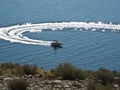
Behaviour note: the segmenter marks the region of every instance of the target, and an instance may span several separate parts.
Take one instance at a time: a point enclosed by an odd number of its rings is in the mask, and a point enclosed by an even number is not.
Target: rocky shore
[[[47,71],[43,68],[39,68],[35,65],[33,66],[27,65],[29,64],[23,65],[16,64],[10,63],[2,63],[4,64],[0,64],[0,90],[38,90],[120,90],[120,72],[116,71],[112,71],[107,69],[101,68],[100,69],[96,71],[82,70],[76,67],[69,63],[64,63],[60,64],[55,68],[51,70]]]
[[[25,76],[17,77],[3,76],[0,77],[0,90],[8,90],[8,86],[7,85],[10,80],[17,79],[22,79],[20,78],[25,79],[29,82],[29,85],[28,90],[86,90],[86,82],[88,81],[82,80],[65,80],[53,79],[49,80],[51,79],[43,79],[35,76],[29,75],[23,75]]]

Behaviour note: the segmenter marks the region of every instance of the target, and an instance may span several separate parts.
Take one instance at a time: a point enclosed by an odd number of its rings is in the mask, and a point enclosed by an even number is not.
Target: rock
[[[0,87],[3,87],[5,85],[1,84],[0,83]]]
[[[62,80],[62,77],[56,77],[58,78],[54,78],[57,80]]]
[[[65,88],[69,88],[71,86],[67,85],[64,85]]]
[[[61,84],[63,82],[60,80],[55,80],[53,81],[52,82],[52,83],[57,84]]]
[[[28,75],[27,78],[32,78],[32,75]]]
[[[119,88],[119,85],[116,84],[112,85],[116,88]]]
[[[35,78],[39,78],[41,76],[39,74],[35,74],[34,76]]]
[[[26,74],[21,77],[27,77],[29,75]]]
[[[54,88],[61,88],[63,86],[59,85],[55,85]]]
[[[0,80],[3,80],[5,77],[4,76],[0,76]]]
[[[20,77],[14,77],[14,79],[20,79]]]
[[[4,86],[2,89],[3,90],[7,90]]]
[[[53,80],[45,79],[41,79],[36,76],[29,75],[25,75],[23,76],[17,77],[19,76],[11,78],[7,76],[0,77],[2,78],[0,81],[0,90],[7,90],[7,82],[11,80],[20,78],[25,79],[29,82],[29,86],[27,90],[80,90],[80,89],[82,90],[86,90],[84,83],[85,82],[76,81],[72,80],[74,81],[70,80],[65,80],[51,79]]]
[[[7,82],[14,79],[12,78],[6,77],[8,78],[3,78],[5,79],[2,81]]]

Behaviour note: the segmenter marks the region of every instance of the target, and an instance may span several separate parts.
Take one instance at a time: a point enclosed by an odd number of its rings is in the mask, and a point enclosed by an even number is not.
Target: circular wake
[[[104,32],[106,30],[111,30],[111,32],[118,31],[120,30],[120,24],[116,25],[118,24],[114,24],[110,23],[108,24],[100,22],[97,23],[93,22],[88,22],[90,23],[84,22],[63,22],[59,23],[45,23],[35,24],[31,24],[17,25],[8,27],[0,28],[0,39],[9,40],[7,41],[20,43],[27,44],[32,44],[39,45],[50,46],[53,41],[49,41],[37,40],[31,39],[25,36],[23,36],[23,33],[26,32],[41,32],[41,31],[46,29],[55,30],[63,30],[65,28],[74,28],[76,30],[80,30],[85,29],[93,31],[96,31],[98,29],[103,29],[100,31]]]

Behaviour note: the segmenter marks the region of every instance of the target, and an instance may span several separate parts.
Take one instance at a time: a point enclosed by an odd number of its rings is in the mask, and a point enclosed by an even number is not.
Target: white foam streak
[[[115,32],[115,30],[120,30],[120,25],[114,24],[111,23],[107,24],[100,22],[97,23],[93,22],[88,22],[90,23],[84,22],[63,22],[59,23],[47,23],[33,24],[29,23],[21,25],[17,25],[8,27],[0,28],[0,39],[9,40],[7,41],[20,43],[27,44],[32,44],[39,45],[50,46],[52,42],[53,41],[49,41],[37,40],[31,39],[25,36],[23,36],[23,33],[28,31],[31,32],[42,32],[42,30],[49,29],[54,31],[55,30],[63,30],[65,28],[75,28],[75,30],[79,30],[78,29],[80,30],[85,29],[93,31],[96,31],[98,29],[102,29],[101,32],[105,32],[106,29],[111,30],[111,32]]]

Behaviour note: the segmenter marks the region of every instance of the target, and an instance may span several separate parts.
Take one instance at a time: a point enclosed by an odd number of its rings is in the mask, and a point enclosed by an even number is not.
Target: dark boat
[[[63,48],[62,45],[62,43],[61,43],[56,40],[54,40],[51,44],[51,45],[54,49]]]

